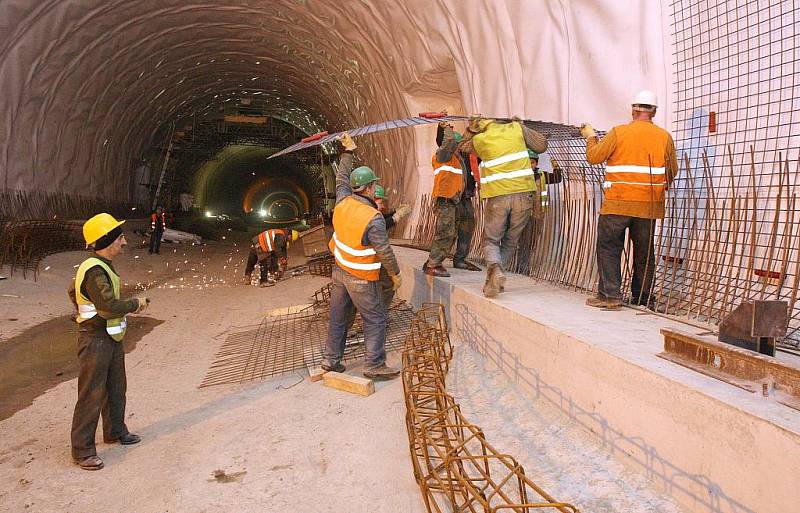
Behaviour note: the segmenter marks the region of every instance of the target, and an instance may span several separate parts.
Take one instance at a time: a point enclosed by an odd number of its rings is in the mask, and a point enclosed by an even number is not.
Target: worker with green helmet
[[[117,221],[111,214],[101,213],[87,220],[82,227],[86,244],[94,249],[93,254],[78,266],[76,276],[68,292],[78,312],[76,320],[80,326],[78,337],[78,358],[79,362],[78,397],[74,411],[71,434],[71,449],[74,462],[85,470],[100,470],[104,464],[97,454],[94,438],[101,413],[103,418],[103,439],[105,443],[137,444],[142,438],[130,432],[125,424],[126,380],[124,351],[122,343],[126,330],[126,314],[140,313],[149,305],[149,298],[120,299],[120,277],[111,263],[127,244],[121,226],[125,221]]]
[[[382,300],[383,290],[380,274],[386,273],[391,281],[393,291],[401,285],[400,269],[389,242],[384,218],[374,200],[378,178],[372,169],[363,165],[351,171],[353,164],[353,151],[357,148],[349,134],[344,133],[339,140],[343,150],[339,158],[336,176],[336,205],[333,212],[333,233],[329,246],[335,260],[331,278],[329,334],[323,351],[322,368],[326,371],[344,372],[345,367],[342,363],[347,335],[347,322],[354,308],[358,309],[363,321],[364,341],[366,353],[363,373],[365,377],[375,379],[391,379],[399,376],[399,370],[386,365],[385,342],[386,338],[387,310]]]
[[[481,271],[479,267],[467,260],[475,226],[475,216],[472,202],[476,187],[468,157],[456,149],[462,140],[462,135],[454,130],[449,123],[440,123],[437,132],[437,149],[431,159],[433,172],[433,187],[431,195],[433,199],[436,216],[435,232],[428,258],[423,266],[423,270],[426,274],[438,277],[449,277],[450,273],[444,268],[443,264],[455,242],[456,248],[452,263],[455,268],[471,271]]]
[[[545,171],[539,168],[538,164],[540,158],[540,154],[532,150],[528,149],[528,154],[532,169],[534,173],[535,195],[535,199],[533,209],[533,216],[536,218],[542,218],[549,208],[550,201],[548,185],[553,185],[561,183],[562,179],[562,171],[554,158],[550,157],[551,172]]]

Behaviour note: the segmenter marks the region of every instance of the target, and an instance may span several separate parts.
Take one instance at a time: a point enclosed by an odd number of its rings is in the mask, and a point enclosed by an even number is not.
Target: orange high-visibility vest
[[[344,270],[358,278],[370,281],[379,281],[381,263],[375,250],[370,246],[363,246],[362,240],[367,227],[370,222],[375,216],[381,214],[378,210],[350,196],[343,200],[334,208],[333,219],[334,232],[329,245],[330,251],[334,255],[336,263]]]
[[[151,217],[151,230],[155,230],[156,228],[157,214],[152,212]],[[166,230],[166,216],[165,212],[162,211],[161,217],[162,225],[162,229]]]
[[[275,238],[278,233],[283,234],[283,231],[278,229],[270,229],[259,234],[258,237],[259,244],[263,252],[269,253],[275,250]]]
[[[606,200],[662,203],[664,199],[667,182],[666,171],[666,150],[669,139],[668,132],[650,123],[634,123],[615,127],[616,137],[616,145],[612,154],[607,161],[603,186]]]
[[[434,197],[452,198],[462,191],[464,182],[463,173],[460,160],[455,151],[450,160],[445,163],[440,163],[434,154],[432,158],[432,162],[434,181],[432,195]]]

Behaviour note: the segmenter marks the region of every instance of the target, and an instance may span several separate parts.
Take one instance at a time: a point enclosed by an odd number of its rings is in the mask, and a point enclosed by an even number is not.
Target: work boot
[[[243,284],[245,285],[249,285],[252,283],[252,279],[251,274],[246,274],[244,275]]]
[[[74,463],[82,469],[87,470],[99,470],[104,467],[104,463],[98,456],[94,455],[79,459],[74,460]]]
[[[384,364],[381,366],[369,369],[365,369],[362,374],[367,378],[377,380],[388,380],[396,378],[400,374],[400,370],[395,368],[389,367]]]
[[[476,265],[465,260],[463,261],[454,261],[454,268],[466,270],[471,271],[481,271],[482,269]]]
[[[499,264],[493,263],[488,266],[486,281],[483,290],[484,296],[491,298],[496,296],[504,289],[506,278]]]
[[[118,443],[124,445],[131,445],[139,443],[141,441],[141,437],[138,435],[130,432],[123,435],[116,439],[105,439],[104,437],[104,442],[109,444]]]
[[[594,297],[586,299],[586,305],[593,307],[609,310],[619,310],[622,305],[622,301],[619,299],[601,297]]]
[[[320,366],[324,370],[327,372],[336,372],[343,373],[347,368],[340,362],[332,363],[325,361],[323,361]]]
[[[439,277],[448,277],[452,276],[449,273],[441,264],[434,267],[429,266],[425,265],[424,270],[425,274],[432,276]]]
[[[266,280],[268,281],[260,282],[259,285],[261,287],[270,287],[275,285],[277,283],[273,280]]]

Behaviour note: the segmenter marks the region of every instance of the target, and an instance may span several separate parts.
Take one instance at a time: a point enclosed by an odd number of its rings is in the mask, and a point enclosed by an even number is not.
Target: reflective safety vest
[[[75,280],[75,290],[76,302],[78,306],[78,314],[76,321],[81,323],[96,316],[97,312],[95,305],[87,298],[82,295],[81,288],[86,272],[93,267],[99,266],[105,271],[111,282],[115,299],[120,299],[120,278],[108,265],[98,258],[90,257],[83,262],[78,268]],[[106,320],[106,331],[114,341],[120,342],[123,340],[126,330],[127,324],[125,315],[121,318],[109,319]]]
[[[535,190],[534,175],[528,155],[522,128],[518,122],[500,123],[495,122],[488,125],[484,132],[475,135],[472,140],[474,148],[482,161],[480,165],[481,173],[481,197],[485,198],[522,192],[531,192]]]
[[[605,171],[605,180],[603,185],[606,200],[663,203],[667,184],[666,171],[666,150],[669,140],[668,132],[649,123],[632,123],[615,127],[616,143],[613,153],[608,159]]]
[[[258,239],[259,245],[264,253],[269,253],[275,251],[275,239],[278,234],[283,234],[284,232],[278,229],[271,229],[266,231],[262,232],[258,235]]]
[[[547,181],[545,173],[540,170],[538,178],[536,178],[534,184],[539,197],[540,204],[543,211],[547,210],[549,206],[549,195],[547,185]]]
[[[432,195],[434,197],[452,198],[458,194],[463,190],[464,180],[461,162],[456,152],[454,152],[450,160],[445,163],[440,163],[434,154],[432,158],[432,162],[434,181]]]
[[[158,218],[157,213],[152,213],[151,216],[151,230],[155,230],[156,228],[156,223]],[[166,230],[166,213],[162,211],[161,218],[161,226],[162,230]]]
[[[370,246],[364,246],[362,242],[364,234],[369,223],[375,216],[381,214],[378,210],[350,196],[343,200],[334,208],[333,217],[333,224],[334,232],[329,247],[339,267],[358,278],[370,281],[379,281],[381,263],[375,250]]]

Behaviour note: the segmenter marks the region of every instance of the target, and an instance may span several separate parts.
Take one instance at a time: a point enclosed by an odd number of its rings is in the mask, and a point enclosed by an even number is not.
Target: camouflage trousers
[[[455,241],[456,243],[456,250],[453,258],[454,262],[465,261],[468,255],[475,227],[475,215],[471,199],[462,196],[458,202],[445,198],[437,198],[434,209],[437,215],[435,233],[428,260],[428,266],[433,267],[441,265],[450,252]]]

